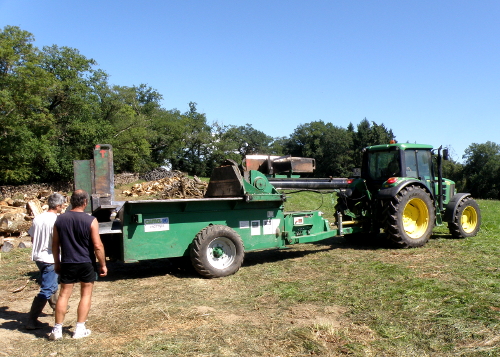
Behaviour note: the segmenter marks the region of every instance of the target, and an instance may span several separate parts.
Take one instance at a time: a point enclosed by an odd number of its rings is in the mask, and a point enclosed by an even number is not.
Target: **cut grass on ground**
[[[109,277],[97,283],[88,325],[94,333],[88,339],[80,340],[47,341],[44,337],[53,321],[51,316],[42,317],[46,329],[30,333],[20,326],[38,289],[34,282],[17,294],[10,292],[33,277],[37,267],[29,260],[29,248],[2,255],[2,275],[0,289],[3,348],[0,352],[15,356],[308,356],[500,356],[500,249],[498,244],[500,205],[499,201],[479,201],[483,217],[482,229],[477,237],[466,239],[451,239],[446,227],[437,228],[428,244],[418,249],[390,249],[377,243],[356,246],[340,237],[313,244],[293,246],[289,249],[247,253],[243,267],[235,275],[220,279],[203,279],[182,259],[152,261],[131,264],[109,263]],[[295,200],[308,206],[292,209],[317,208],[326,212],[333,199],[328,195],[322,196],[306,193],[288,200],[290,205]],[[75,312],[72,308],[66,319],[66,338],[75,326]],[[76,304],[78,295],[74,295],[70,304]]]

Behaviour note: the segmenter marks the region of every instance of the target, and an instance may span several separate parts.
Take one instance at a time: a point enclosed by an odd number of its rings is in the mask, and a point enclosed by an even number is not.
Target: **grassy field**
[[[342,238],[332,238],[317,244],[298,245],[288,249],[247,253],[243,267],[234,276],[209,280],[200,278],[185,260],[161,260],[131,264],[109,263],[110,275],[97,283],[88,326],[94,333],[86,340],[73,340],[69,338],[75,324],[75,309],[71,309],[66,318],[65,340],[52,342],[45,338],[53,322],[53,316],[41,317],[47,328],[32,333],[23,329],[21,324],[38,287],[31,281],[22,292],[12,293],[16,288],[35,276],[36,268],[29,258],[29,248],[2,255],[0,285],[1,355],[20,356],[328,356],[500,356],[500,250],[498,238],[500,231],[500,201],[479,201],[483,218],[482,228],[477,237],[466,239],[452,239],[446,227],[436,228],[433,237],[426,246],[416,249],[395,250],[379,241],[356,246]],[[292,209],[305,207],[330,212],[332,205],[332,196],[302,193],[289,198],[287,205]],[[75,294],[70,304],[75,305],[79,295]]]

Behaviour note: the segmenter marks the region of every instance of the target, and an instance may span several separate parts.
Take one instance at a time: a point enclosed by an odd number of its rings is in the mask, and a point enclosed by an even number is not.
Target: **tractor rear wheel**
[[[201,275],[207,278],[214,278],[227,276],[236,273],[242,265],[244,257],[244,246],[240,237],[234,230],[229,227],[221,225],[213,225],[205,228],[198,233],[192,243],[190,251],[190,255],[193,266]]]
[[[419,247],[425,245],[431,236],[435,218],[435,209],[429,193],[419,186],[410,185],[401,189],[395,197],[388,203],[385,220],[385,231],[389,239],[400,247],[406,248],[413,247]]]
[[[476,201],[472,197],[468,196],[461,200],[453,213],[453,217],[452,221],[448,222],[448,228],[452,236],[458,238],[462,238],[475,236],[480,229],[481,219],[481,215],[479,207]]]

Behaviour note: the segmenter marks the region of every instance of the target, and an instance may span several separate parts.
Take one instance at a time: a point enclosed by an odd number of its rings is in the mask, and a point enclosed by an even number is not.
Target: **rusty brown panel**
[[[109,197],[109,201],[111,201],[114,194],[114,180],[113,155],[112,146],[107,144],[97,144],[94,150],[94,187],[92,193],[97,195],[100,197]]]
[[[284,172],[289,172],[291,171],[295,173],[309,173],[314,171],[315,167],[315,160],[311,158],[293,157],[289,157],[273,161],[273,166],[275,173]]]
[[[244,192],[241,174],[240,175],[238,167],[231,165],[216,168],[213,170],[205,196],[206,197],[237,197],[242,196]]]

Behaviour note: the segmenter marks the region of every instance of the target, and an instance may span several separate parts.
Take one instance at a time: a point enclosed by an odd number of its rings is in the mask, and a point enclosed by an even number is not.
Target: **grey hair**
[[[66,201],[66,198],[62,195],[58,193],[54,193],[48,197],[48,203],[49,209],[57,209],[55,208],[59,205],[63,205]]]

